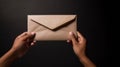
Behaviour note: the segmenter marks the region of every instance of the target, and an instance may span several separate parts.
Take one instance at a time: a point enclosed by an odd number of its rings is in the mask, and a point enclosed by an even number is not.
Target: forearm
[[[83,57],[79,57],[80,62],[82,63],[84,67],[96,67],[96,65],[86,56],[81,56]]]
[[[17,59],[17,57],[14,51],[13,50],[9,50],[7,53],[0,58],[0,67],[9,67],[10,64]]]

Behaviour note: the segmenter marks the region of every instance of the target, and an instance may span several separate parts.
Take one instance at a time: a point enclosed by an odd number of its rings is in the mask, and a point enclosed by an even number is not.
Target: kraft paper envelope
[[[77,23],[77,19],[76,15],[28,15],[28,32],[36,32],[35,40],[39,41],[40,40],[67,40],[69,35],[69,32],[72,31],[75,35],[76,37]]]

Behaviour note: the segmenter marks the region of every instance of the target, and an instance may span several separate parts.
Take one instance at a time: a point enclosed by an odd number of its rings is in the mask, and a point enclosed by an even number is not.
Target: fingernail
[[[36,34],[34,33],[36,32],[31,32],[32,35]]]
[[[71,40],[67,40],[68,44],[70,41]]]
[[[31,46],[35,45],[33,44],[35,43],[31,43]]]
[[[70,32],[68,33],[71,35],[74,33]]]
[[[35,43],[36,43],[36,40],[32,41]]]

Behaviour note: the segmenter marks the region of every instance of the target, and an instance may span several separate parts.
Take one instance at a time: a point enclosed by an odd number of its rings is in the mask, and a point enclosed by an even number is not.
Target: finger
[[[72,41],[73,46],[77,44],[77,42],[74,34],[72,33],[74,32],[69,32],[70,37]]]
[[[26,35],[25,39],[22,39],[28,43],[27,46],[30,47],[32,45],[34,45],[34,40],[33,42],[35,35],[35,33],[33,31],[32,33],[28,33],[28,38]],[[30,36],[29,37],[29,35],[30,35]]]
[[[35,45],[36,41],[33,41],[31,44],[31,46]]]
[[[77,32],[78,36],[78,39],[79,43],[87,43],[86,42],[86,40],[81,33]],[[84,45],[86,44],[82,44]]]
[[[27,35],[23,36],[22,39],[25,40],[29,39],[29,42],[34,39],[35,35],[35,33],[33,32],[31,33],[27,33]]]
[[[30,43],[34,42],[35,34],[34,32],[33,35],[34,36],[32,36],[28,39]]]
[[[83,35],[79,32],[77,30],[78,39],[79,41],[84,39]]]
[[[32,31],[31,35],[34,35],[29,38],[32,40],[34,40],[36,34],[33,32]]]
[[[36,43],[36,40],[32,41],[35,43]]]
[[[67,40],[68,44],[70,41],[71,40]]]
[[[26,35],[27,33],[28,32],[24,32],[17,37],[18,38],[19,38]]]
[[[32,42],[31,45],[32,46],[35,44]]]
[[[66,42],[68,43],[72,42],[71,41],[70,31],[69,34],[68,38]]]

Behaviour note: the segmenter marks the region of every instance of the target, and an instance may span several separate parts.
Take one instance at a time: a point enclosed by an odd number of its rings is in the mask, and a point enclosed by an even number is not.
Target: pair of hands
[[[17,36],[11,49],[4,55],[0,58],[0,67],[6,67],[10,66],[10,64],[18,58],[21,58],[28,50],[31,46],[33,46],[36,41],[34,41],[34,38],[36,34],[32,32],[33,33],[25,32],[21,34],[22,35]],[[71,32],[69,34],[69,40],[66,41],[70,43],[71,43],[72,41],[73,49],[75,53],[78,57],[80,61],[83,65],[85,67],[96,67],[94,63],[85,55],[86,41],[86,39],[78,32],[77,31],[78,38],[76,39],[74,34]]]
[[[35,33],[34,32],[30,33],[29,32],[25,32],[23,33],[17,37],[16,38],[13,45],[11,49],[16,52],[14,53],[17,53],[18,57],[22,57],[28,50],[30,47],[34,45],[35,41],[34,42]],[[76,55],[79,57],[85,56],[85,52],[86,42],[85,38],[78,32],[77,31],[78,38],[77,40],[72,32],[70,32],[69,35],[69,40],[66,41],[68,42],[72,42],[73,45],[73,49]]]

